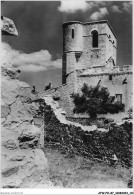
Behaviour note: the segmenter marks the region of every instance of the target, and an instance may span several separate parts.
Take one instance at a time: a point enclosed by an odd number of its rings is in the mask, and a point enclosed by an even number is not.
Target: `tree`
[[[110,113],[117,113],[124,110],[125,105],[117,101],[115,101],[115,96],[110,96],[110,95],[107,88],[103,87],[101,87],[98,85],[94,87],[93,86],[89,86],[86,84],[84,84],[81,90],[82,92],[81,96],[79,93],[73,94],[72,95],[73,101],[75,105],[75,107],[73,111],[75,113],[88,113],[92,119],[97,117],[97,114],[105,114],[109,112]]]

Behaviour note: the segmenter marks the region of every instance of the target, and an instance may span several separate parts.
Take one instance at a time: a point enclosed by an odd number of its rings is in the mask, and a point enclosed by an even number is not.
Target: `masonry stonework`
[[[66,116],[74,116],[73,111],[74,106],[73,101],[71,97],[72,93],[80,93],[82,87],[84,83],[88,84],[90,86],[96,86],[99,82],[99,85],[103,86],[108,88],[110,95],[115,96],[120,95],[123,103],[125,104],[125,112],[132,106],[132,66],[126,65],[122,65],[121,69],[116,63],[117,37],[115,33],[110,25],[107,21],[100,21],[83,23],[78,21],[72,21],[63,24],[63,52],[62,75],[62,86],[58,87],[47,92],[59,97],[59,103],[62,108],[66,111]]]

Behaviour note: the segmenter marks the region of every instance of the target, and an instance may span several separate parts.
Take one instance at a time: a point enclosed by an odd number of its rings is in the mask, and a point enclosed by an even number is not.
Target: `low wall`
[[[107,118],[111,118],[114,119],[114,122],[119,123],[121,122],[123,118],[128,117],[128,114],[125,112],[118,112],[120,113],[115,114],[117,113],[113,114],[108,113],[106,114],[102,114],[98,115],[99,118],[103,117]]]
[[[129,117],[127,113],[125,112],[120,112],[117,114],[109,114],[111,113],[103,114],[99,114],[96,120],[89,119],[91,118],[87,115],[87,117],[83,117],[86,115],[78,115],[78,117],[75,113],[74,117],[66,117],[68,121],[69,120],[70,121],[79,123],[85,126],[88,125],[92,125],[96,124],[98,128],[104,128],[108,129],[108,125],[104,123],[104,119],[108,119],[111,123],[111,121],[117,123],[121,123],[123,118],[128,117]]]
[[[80,155],[84,156],[86,158],[91,158],[96,159],[101,161],[105,161],[107,159],[111,159],[113,154],[116,154],[117,157],[121,163],[128,167],[132,166],[132,123],[125,122],[125,123],[119,126],[114,123],[111,124],[109,131],[106,131],[102,132],[97,130],[91,131],[85,131],[80,128],[73,125],[64,124],[59,121],[56,116],[52,110],[50,105],[46,105],[45,101],[44,100],[44,104],[45,130],[45,145],[53,148],[57,148],[58,149],[64,153],[68,153]]]
[[[78,118],[70,117],[66,117],[67,120],[74,122],[79,123],[85,126],[90,125],[90,121],[89,118]]]

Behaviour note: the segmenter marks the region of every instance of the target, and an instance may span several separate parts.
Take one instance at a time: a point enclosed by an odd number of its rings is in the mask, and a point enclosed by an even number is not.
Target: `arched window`
[[[91,32],[92,36],[92,47],[96,48],[97,46],[98,48],[98,31],[96,30],[94,30]]]
[[[74,38],[74,29],[72,29],[72,38]]]

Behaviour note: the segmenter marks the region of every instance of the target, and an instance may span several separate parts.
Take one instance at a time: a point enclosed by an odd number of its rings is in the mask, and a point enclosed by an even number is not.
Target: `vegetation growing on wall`
[[[96,118],[97,116],[97,114],[103,114],[112,113],[110,114],[118,113],[121,111],[123,111],[125,106],[121,103],[117,101],[115,101],[115,97],[110,95],[107,88],[98,86],[92,87],[94,86],[89,86],[86,84],[84,84],[81,90],[82,92],[81,96],[79,93],[73,94],[72,95],[73,101],[75,105],[75,107],[73,111],[75,113],[85,113],[89,114],[91,118]]]
[[[133,117],[133,108],[131,106],[128,110],[128,115],[131,120]]]
[[[56,149],[56,148],[64,153],[74,154],[81,155],[88,159],[92,158],[94,159],[98,159],[102,161],[111,161],[112,155],[116,154],[120,164],[123,166],[128,167],[132,167],[132,123],[128,122],[126,122],[120,126],[114,123],[111,123],[110,127],[108,132],[92,131],[83,131],[80,127],[76,127],[73,125],[61,124],[56,117],[50,106],[47,106],[44,101],[37,100],[40,105],[40,109],[41,113],[43,112],[45,123],[45,127],[44,131],[45,135],[45,145],[49,146]]]

